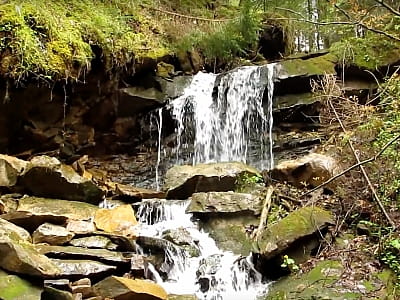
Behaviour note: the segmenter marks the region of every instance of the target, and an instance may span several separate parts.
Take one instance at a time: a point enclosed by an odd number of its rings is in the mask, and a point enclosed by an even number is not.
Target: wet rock
[[[137,250],[135,241],[136,237],[132,237],[124,235],[117,233],[109,233],[101,231],[97,231],[93,233],[96,236],[103,236],[109,238],[112,242],[118,246],[117,250],[121,251],[136,252],[136,249]]]
[[[243,193],[225,192],[210,192],[206,193],[196,193],[192,195],[192,198],[187,210],[188,213],[202,214],[211,213],[227,213],[250,212],[257,215],[261,214],[262,206],[262,200],[260,197],[250,194]]]
[[[155,88],[151,88],[145,89],[142,87],[130,87],[126,88],[119,89],[118,100],[118,111],[117,113],[118,117],[127,117],[134,116],[141,112],[148,111],[157,107],[159,107],[165,102],[166,98],[162,92]]]
[[[273,258],[289,248],[293,243],[297,242],[306,237],[311,236],[314,234],[321,234],[321,231],[329,225],[334,223],[334,221],[331,213],[320,208],[316,207],[304,207],[291,213],[286,217],[263,230],[260,237],[255,241],[255,246],[258,250],[257,252],[266,260]]]
[[[284,161],[278,164],[274,169],[269,172],[269,175],[274,179],[283,182],[287,182],[292,184],[297,187],[312,186],[317,186],[329,179],[337,172],[338,167],[336,161],[331,157],[320,154],[312,153],[299,159]]]
[[[105,298],[107,297],[112,299],[119,300],[129,299],[142,300],[167,300],[167,294],[163,288],[157,284],[153,282],[145,280],[124,278],[122,277],[111,276],[101,281],[93,286],[97,294]]]
[[[24,171],[27,166],[27,162],[11,156],[0,154],[0,187],[10,187],[15,185],[18,179],[18,178]]]
[[[41,245],[37,245],[36,248],[39,253],[55,258],[71,258],[88,259],[106,262],[109,263],[130,263],[130,257],[125,257],[122,253],[111,251],[104,249],[90,249],[78,247],[68,246],[59,246]]]
[[[28,166],[27,170],[21,178],[21,184],[35,196],[56,198],[63,199],[87,202],[97,204],[102,200],[103,191],[90,180],[86,179],[75,172],[72,167],[62,164],[55,158],[44,156],[33,157]]]
[[[96,228],[93,222],[91,221],[87,221],[75,220],[69,219],[67,222],[66,230],[67,228],[67,230],[76,234],[87,234],[96,231]]]
[[[94,222],[97,228],[106,232],[112,233],[117,232],[129,236],[134,236],[136,235],[133,227],[138,224],[133,210],[131,205],[123,205],[112,209],[99,209],[95,215]]]
[[[181,247],[192,257],[196,257],[200,255],[200,250],[198,246],[198,241],[193,239],[190,234],[190,232],[186,229],[182,227],[179,227],[181,228],[166,230],[168,231],[163,232],[162,238],[171,242]]]
[[[52,199],[33,197],[24,197],[19,200],[18,210],[7,214],[1,215],[2,218],[27,229],[30,231],[34,231],[37,227],[46,222],[57,224],[64,224],[68,219],[77,220],[87,220],[92,219],[99,207],[83,202]]]
[[[214,275],[221,269],[222,265],[221,258],[222,254],[215,254],[203,259],[199,262],[199,268],[196,272],[197,279],[200,286],[200,291],[204,293],[208,291],[217,285],[217,281]]]
[[[70,244],[77,247],[92,248],[99,248],[111,250],[116,250],[119,246],[115,244],[107,237],[103,236],[88,236],[90,237],[85,237],[74,239],[70,241]]]
[[[103,275],[111,272],[116,270],[117,267],[104,264],[96,261],[86,260],[70,260],[54,259],[50,259],[53,264],[57,266],[60,271],[60,276],[70,277],[74,277],[78,276],[81,277],[85,277],[97,275]]]
[[[69,292],[64,290],[60,290],[53,287],[45,287],[43,292],[42,294],[42,298],[40,299],[51,300],[76,300],[72,293]]]
[[[14,275],[7,274],[7,273],[0,270],[0,299],[5,300],[40,300],[42,291],[40,288],[33,285],[29,282]]]
[[[200,227],[212,237],[215,241],[217,246],[221,249],[226,251],[230,251],[237,255],[247,256],[253,249],[253,241],[251,238],[251,232],[249,232],[249,228],[255,228],[258,226],[259,222],[258,218],[253,215],[246,215],[224,214],[214,218],[210,217],[203,218],[199,220]]]
[[[46,257],[38,252],[33,245],[27,239],[27,234],[19,229],[18,230],[14,227],[5,223],[4,219],[0,228],[0,267],[11,272],[33,276],[48,277],[53,277],[58,275],[60,270]]]
[[[189,245],[193,243],[193,239],[190,234],[190,232],[186,229],[182,227],[175,229],[170,229],[164,232],[163,233],[162,238],[172,242],[177,245]]]
[[[148,269],[148,263],[146,259],[143,255],[135,254],[130,254],[131,264],[131,272],[134,277],[140,277],[144,278],[145,276],[145,274]]]
[[[115,186],[115,190],[116,194],[117,194],[125,200],[131,200],[132,202],[136,202],[141,200],[144,199],[148,199],[159,198],[164,199],[166,195],[165,194],[164,192],[141,188],[135,187],[128,185],[120,184],[116,184]]]
[[[192,80],[192,76],[177,76],[173,78],[171,79],[173,80],[166,80],[162,78],[158,78],[156,79],[160,85],[163,92],[166,96],[166,97],[170,99],[174,99],[182,95],[183,95],[185,88],[190,85],[190,84]]]
[[[32,234],[33,242],[36,243],[47,243],[51,245],[61,245],[66,243],[70,241],[74,236],[74,234],[63,227],[49,223],[44,223],[37,228]]]
[[[234,191],[237,179],[245,174],[251,175],[259,175],[259,172],[254,168],[238,162],[228,162],[226,163],[200,164],[193,166],[186,165],[180,166],[175,166],[167,171],[164,188],[167,192],[167,198],[174,199],[186,199],[196,192],[227,191]]]

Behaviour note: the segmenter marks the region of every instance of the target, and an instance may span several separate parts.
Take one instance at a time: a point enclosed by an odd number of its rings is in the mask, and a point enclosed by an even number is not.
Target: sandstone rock
[[[121,233],[128,236],[135,236],[135,231],[134,233],[133,227],[138,224],[133,210],[131,205],[124,205],[111,209],[99,209],[95,215],[94,222],[97,228],[104,231],[112,233],[116,232]]]
[[[295,242],[319,232],[325,227],[334,223],[334,221],[331,213],[320,208],[316,207],[304,207],[291,213],[286,217],[274,224],[264,229],[260,237],[255,241],[255,247],[264,259],[270,259],[278,255],[290,247]]]
[[[338,166],[335,160],[329,156],[313,153],[300,158],[300,159],[284,161],[278,164],[269,174],[273,179],[284,182],[288,182],[297,187],[312,186],[317,186],[334,176],[337,171]]]
[[[27,166],[27,162],[11,156],[0,154],[0,187],[7,187],[14,186],[16,183],[18,178],[24,171]]]
[[[51,287],[55,289],[62,290],[70,290],[70,281],[67,279],[47,279],[49,280],[44,280],[43,284],[45,288],[47,287]]]
[[[142,188],[135,187],[128,185],[120,184],[116,184],[115,187],[115,192],[119,195],[123,197],[125,199],[130,199],[136,202],[142,200],[142,199],[165,198],[165,193],[160,191],[156,191]]]
[[[76,234],[87,234],[96,231],[96,228],[93,222],[91,221],[87,221],[75,220],[69,219],[67,222],[67,224],[66,229]]]
[[[255,215],[261,214],[262,206],[262,200],[261,198],[251,194],[242,193],[226,192],[209,192],[207,193],[197,193],[193,194],[191,198],[192,198],[187,210],[188,213],[202,214],[211,213],[229,213],[250,212]]]
[[[36,248],[38,252],[45,255],[49,255],[55,258],[63,258],[67,259],[71,258],[88,259],[110,263],[126,263],[130,263],[130,258],[125,256],[119,252],[110,251],[105,249],[90,249],[78,247],[70,246],[59,246],[41,245],[37,245]]]
[[[198,192],[225,191],[230,191],[234,190],[237,179],[245,174],[252,175],[260,175],[258,171],[252,167],[239,162],[228,162],[226,163],[200,164],[193,166],[186,165],[180,166],[175,166],[167,171],[164,188],[167,192],[167,198],[178,199],[185,199],[189,197],[194,193]]]
[[[55,224],[64,224],[68,219],[77,220],[85,220],[92,219],[99,207],[83,202],[52,199],[33,197],[24,197],[19,200],[18,210],[7,214],[1,215],[1,218],[5,219],[13,223],[32,231],[45,222],[49,222]]]
[[[88,202],[98,204],[102,199],[103,191],[90,180],[86,179],[75,172],[72,167],[62,164],[55,158],[44,156],[33,157],[21,179],[21,184],[35,196],[57,198],[71,200]]]
[[[58,267],[60,271],[59,275],[67,277],[76,276],[85,277],[97,275],[102,275],[116,270],[117,267],[104,264],[96,261],[86,260],[70,260],[54,259],[50,259],[52,263]]]
[[[71,288],[73,294],[77,294],[78,293],[82,294],[83,298],[87,298],[96,296],[93,290],[90,279],[88,278],[84,278],[72,283]]]
[[[28,231],[18,226],[17,226],[10,222],[0,218],[0,234],[8,234],[13,236],[13,238],[18,238],[16,239],[25,241],[29,242],[33,242],[31,236]]]
[[[51,245],[61,245],[66,243],[70,241],[74,236],[74,234],[63,227],[49,223],[44,223],[37,228],[32,234],[33,242],[36,243],[47,243]]]
[[[111,250],[116,250],[118,246],[118,245],[114,244],[108,237],[102,236],[88,236],[90,237],[85,237],[74,239],[70,241],[70,244],[77,247],[92,248],[101,248]]]
[[[60,270],[46,257],[38,252],[35,248],[27,239],[26,233],[23,233],[20,229],[16,230],[14,226],[6,225],[4,219],[0,228],[0,267],[11,272],[33,276],[48,277],[53,277],[58,275]]]
[[[157,284],[153,282],[146,280],[124,278],[122,277],[111,276],[101,281],[93,286],[98,295],[100,295],[105,298],[107,297],[112,299],[119,300],[129,299],[142,300],[167,300],[167,294],[163,288]]]
[[[23,279],[22,279],[15,275],[10,275],[0,270],[0,299],[5,300],[40,300],[42,291],[40,288],[33,285],[29,282]]]

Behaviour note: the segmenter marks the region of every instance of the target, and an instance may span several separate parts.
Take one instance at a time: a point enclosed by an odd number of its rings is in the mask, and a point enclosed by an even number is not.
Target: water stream
[[[176,164],[192,164],[229,161],[241,161],[254,166],[261,170],[273,168],[272,141],[272,127],[273,123],[272,110],[274,83],[274,71],[275,63],[262,66],[247,66],[238,68],[223,74],[216,74],[199,72],[193,78],[190,85],[185,89],[183,95],[171,101],[165,109],[169,110],[177,125],[175,130],[176,138],[175,146],[170,157],[163,158],[169,166]],[[156,168],[157,174],[163,153],[161,149],[163,144],[161,132],[158,133],[158,156]],[[160,112],[158,124],[162,124],[162,116]]]
[[[267,292],[268,284],[263,283],[261,274],[254,269],[250,257],[240,257],[228,251],[222,251],[216,245],[214,240],[206,233],[200,230],[196,222],[192,222],[192,215],[184,213],[190,201],[184,200],[146,200],[141,203],[138,209],[137,216],[141,225],[139,233],[142,236],[148,236],[162,238],[164,233],[170,230],[185,230],[189,233],[195,247],[199,250],[198,255],[192,257],[188,252],[173,246],[165,250],[165,260],[171,268],[166,279],[162,280],[155,269],[151,267],[152,272],[156,274],[154,278],[165,288],[168,293],[180,295],[187,294],[195,294],[199,299],[210,300],[253,300]]]
[[[161,163],[167,164],[164,169],[175,164],[192,164],[231,161],[241,161],[252,165],[261,170],[273,168],[272,139],[272,105],[274,85],[274,63],[269,65],[240,67],[224,74],[216,74],[200,72],[194,76],[190,84],[184,91],[183,95],[171,101],[167,107],[158,110],[156,121],[158,133],[156,176],[156,187],[159,188],[159,181],[162,174],[159,170]],[[196,294],[199,299],[216,300],[254,299],[266,293],[268,284],[263,283],[261,274],[255,270],[250,257],[240,257],[229,251],[222,251],[208,234],[200,230],[198,224],[192,220],[193,215],[184,213],[189,201],[146,200],[139,204],[137,212],[140,228],[140,236],[155,238],[164,243],[164,260],[160,275],[154,266],[149,266],[154,278],[171,294]],[[167,110],[176,121],[175,142],[172,151],[165,151],[162,138],[163,118],[163,110]],[[178,247],[169,241],[161,240],[167,231],[178,231],[180,235],[189,236],[191,249]]]

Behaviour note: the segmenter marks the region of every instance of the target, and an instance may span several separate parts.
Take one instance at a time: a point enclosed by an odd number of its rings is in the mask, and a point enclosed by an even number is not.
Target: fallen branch
[[[382,213],[393,228],[394,229],[396,229],[396,225],[393,220],[392,220],[388,214],[377,193],[371,182],[369,177],[365,169],[361,164],[359,167],[372,193],[376,203],[378,204],[378,206]],[[334,113],[344,133],[347,134],[347,131],[336,110],[331,101],[328,101],[328,102]],[[357,162],[357,164],[361,162],[359,158],[351,141],[349,139],[348,143]]]
[[[253,236],[257,241],[259,238],[265,226],[272,201],[272,197],[274,189],[272,185],[269,185],[267,189],[267,190],[264,203],[263,206],[262,213],[261,213],[259,225]]]
[[[375,161],[383,154],[386,149],[396,141],[400,139],[400,135],[398,135],[387,143],[376,155],[370,158],[353,165],[340,173],[332,177],[328,180],[307,192],[300,195],[300,198],[309,194],[330,183],[343,175],[356,168],[362,165]]]

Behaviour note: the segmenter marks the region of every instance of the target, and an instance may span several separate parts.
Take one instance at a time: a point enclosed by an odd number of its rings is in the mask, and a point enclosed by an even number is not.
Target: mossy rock
[[[300,300],[319,299],[335,300],[352,299],[360,299],[361,295],[357,293],[352,293],[335,285],[335,283],[340,277],[343,272],[343,267],[339,261],[328,260],[319,262],[311,271],[305,274],[289,276],[273,284],[265,300],[281,300],[296,299]]]
[[[286,217],[274,224],[266,228],[261,234],[254,244],[256,252],[260,253],[264,259],[270,259],[278,255],[290,247],[295,242],[299,240],[312,235],[315,233],[320,231],[329,224],[333,224],[333,217],[331,213],[320,208],[316,207],[304,207],[291,213]]]
[[[336,74],[335,66],[337,62],[337,57],[332,54],[329,53],[322,55],[305,59],[300,58],[296,59],[291,59],[285,60],[279,63],[277,67],[279,71],[276,76],[279,80],[283,80],[288,78],[297,77],[323,76],[327,74]]]
[[[42,291],[40,288],[33,285],[27,281],[15,275],[10,275],[0,270],[0,299],[5,300],[27,300],[25,299],[34,300],[40,300]]]

